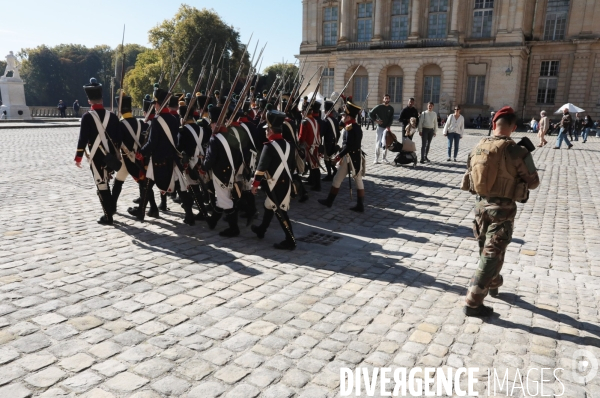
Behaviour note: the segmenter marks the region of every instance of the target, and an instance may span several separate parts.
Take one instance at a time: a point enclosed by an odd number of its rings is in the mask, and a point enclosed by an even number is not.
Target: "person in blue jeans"
[[[592,119],[589,115],[586,115],[582,122],[582,128],[583,126],[582,135],[583,143],[586,143],[587,139],[592,127],[594,126],[594,123]]]
[[[451,161],[452,148],[454,145],[454,161],[457,162],[457,156],[459,149],[459,142],[462,137],[464,133],[464,117],[460,114],[461,110],[460,106],[454,106],[454,113],[448,117],[444,126],[443,133],[444,136],[447,136],[448,140],[448,157],[447,161]]]
[[[563,116],[560,123],[560,128],[556,143],[555,149],[560,149],[563,141],[568,145],[568,149],[571,149],[573,146],[567,137],[571,130],[573,124],[573,120],[570,114],[568,109],[563,109]]]

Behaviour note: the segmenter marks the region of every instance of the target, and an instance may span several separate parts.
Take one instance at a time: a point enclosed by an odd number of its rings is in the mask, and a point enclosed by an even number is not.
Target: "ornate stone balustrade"
[[[32,118],[60,117],[60,111],[56,107],[52,106],[29,106]],[[143,115],[141,108],[134,108],[132,114],[137,117],[142,117]],[[70,118],[76,117],[72,107],[66,109],[66,116]],[[79,118],[84,113],[90,109],[89,107],[81,107],[79,111]]]

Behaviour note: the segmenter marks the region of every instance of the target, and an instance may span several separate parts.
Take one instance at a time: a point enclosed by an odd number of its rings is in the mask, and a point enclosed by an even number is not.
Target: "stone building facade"
[[[600,114],[600,1],[586,0],[303,0],[303,27],[299,58],[301,64],[306,64],[304,75],[308,78],[320,67],[324,68],[321,93],[327,97],[334,91],[340,91],[349,77],[358,68],[356,75],[346,91],[358,103],[371,107],[378,104],[386,92],[391,96],[397,114],[410,97],[414,97],[420,111],[430,99],[443,116],[459,103],[467,120],[510,104],[526,122],[543,109],[552,112],[566,102],[571,102],[584,109],[596,120]],[[308,91],[316,87],[316,77]]]

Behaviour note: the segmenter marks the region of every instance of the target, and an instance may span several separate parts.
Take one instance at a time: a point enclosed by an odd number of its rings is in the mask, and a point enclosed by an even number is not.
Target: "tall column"
[[[304,0],[302,1],[303,9],[303,13],[302,18],[303,22],[302,29],[302,44],[307,44],[308,42],[308,0]]]
[[[317,44],[318,36],[317,37],[318,31],[318,25],[319,21],[318,14],[318,5],[316,0],[310,2],[308,6],[308,18],[309,22],[308,27],[309,28],[308,33],[308,40],[310,44],[315,45]]]
[[[411,11],[411,22],[409,38],[411,39],[415,39],[419,37],[420,10],[419,11],[420,0],[413,0],[411,3],[412,10]]]
[[[592,34],[593,29],[594,17],[594,11],[596,4],[596,0],[586,0],[585,13],[583,25],[581,35],[587,35]]]
[[[509,0],[501,0],[500,6],[499,7],[500,13],[499,17],[498,32],[506,32],[508,28],[509,8]]]
[[[352,4],[353,0],[341,0],[341,22],[340,35],[339,42],[349,42],[351,39],[351,22]]]
[[[374,26],[374,33],[373,40],[378,41],[382,40],[383,12],[383,0],[375,0]]]
[[[454,37],[458,38],[459,33],[458,30],[458,18],[459,4],[459,0],[453,0],[452,2],[450,31],[450,36],[454,36]]]

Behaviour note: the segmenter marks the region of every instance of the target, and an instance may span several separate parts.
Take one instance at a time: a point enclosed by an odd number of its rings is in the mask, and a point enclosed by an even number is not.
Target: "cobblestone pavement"
[[[1,153],[0,166],[0,398],[81,396],[88,397],[338,397],[340,367],[481,367],[477,390],[485,393],[488,368],[509,372],[511,381],[518,369],[531,383],[541,379],[540,368],[565,368],[557,373],[566,390],[564,397],[600,397],[600,376],[581,386],[574,381],[571,358],[576,349],[586,349],[600,358],[598,306],[600,295],[600,183],[598,175],[600,139],[592,138],[570,150],[537,149],[533,154],[543,180],[526,205],[519,205],[514,238],[509,247],[503,272],[505,284],[498,299],[487,298],[497,314],[486,320],[466,318],[462,313],[465,290],[479,257],[471,231],[473,197],[458,189],[468,151],[480,138],[472,134],[462,140],[458,163],[446,162],[445,141],[439,134],[434,140],[430,164],[407,168],[369,162],[364,215],[348,214],[351,203],[345,182],[331,212],[315,202],[327,193],[329,182],[304,205],[293,201],[291,214],[298,239],[315,232],[333,236],[331,245],[300,242],[297,251],[281,253],[271,247],[284,236],[275,222],[261,242],[246,228],[238,238],[223,240],[204,225],[184,226],[180,206],[170,203],[172,211],[142,224],[125,213],[137,191],[131,179],[124,186],[114,228],[96,224],[101,213],[89,170],[73,166],[77,129],[0,130]],[[560,382],[546,382],[544,393],[561,394]],[[368,131],[363,146],[371,156],[374,134]]]

